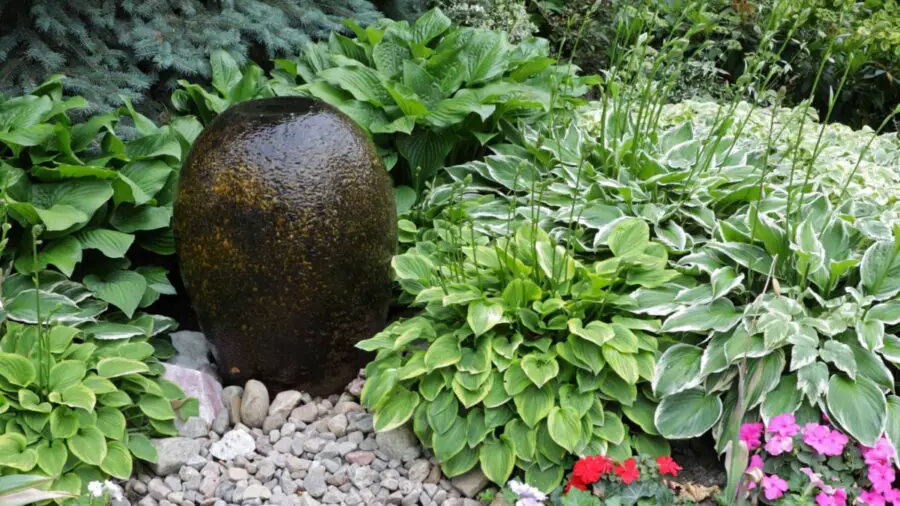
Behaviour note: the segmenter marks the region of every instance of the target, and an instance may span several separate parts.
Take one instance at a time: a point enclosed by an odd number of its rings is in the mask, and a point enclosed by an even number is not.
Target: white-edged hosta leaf
[[[883,393],[876,385],[866,378],[858,377],[855,381],[841,374],[834,374],[828,382],[828,390],[826,398],[828,409],[832,419],[842,428],[855,439],[866,446],[874,446],[883,433],[887,418],[887,402]]]
[[[852,349],[846,344],[833,340],[829,340],[824,343],[819,353],[822,360],[833,363],[837,368],[847,374],[851,379],[855,379],[857,371],[857,364]]]
[[[663,399],[657,408],[654,420],[655,424],[661,435],[669,439],[687,439],[697,437],[707,432],[721,417],[723,408],[721,399],[716,395],[708,395],[701,390],[694,389],[681,392]]]
[[[677,344],[667,349],[657,361],[655,377],[652,386],[654,393],[660,397],[664,397],[699,386],[702,380],[701,371],[703,350],[695,346],[684,344]]]
[[[671,315],[663,324],[661,332],[706,332],[710,330],[721,332],[727,331],[736,325],[741,318],[741,314],[735,308],[732,302],[727,299],[720,299],[708,304],[693,306],[682,309]]]

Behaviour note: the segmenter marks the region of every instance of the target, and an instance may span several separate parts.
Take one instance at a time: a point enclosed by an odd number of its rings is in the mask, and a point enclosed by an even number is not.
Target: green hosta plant
[[[645,222],[634,219],[620,221],[608,235],[609,257],[589,263],[580,262],[536,225],[524,223],[509,238],[489,239],[470,228],[436,220],[433,229],[425,230],[416,245],[392,261],[396,275],[405,293],[424,309],[420,315],[393,324],[358,347],[378,354],[368,366],[362,402],[374,411],[375,429],[383,432],[411,421],[416,435],[436,454],[446,475],[455,477],[477,466],[495,483],[504,484],[516,469],[524,471],[527,482],[549,491],[558,485],[573,455],[604,454],[626,459],[634,450],[655,455],[667,454],[668,446],[657,434],[652,418],[657,402],[648,385],[653,376],[660,321],[634,317],[628,292],[640,287],[656,287],[681,277],[667,267],[666,248],[651,240]]]
[[[87,482],[110,475],[123,480],[131,476],[134,458],[154,462],[157,456],[148,438],[155,435],[177,435],[174,421],[177,414],[184,418],[197,413],[197,400],[188,399],[177,385],[160,377],[165,370],[159,360],[171,352],[171,345],[160,339],[162,333],[174,327],[174,321],[145,314],[127,323],[97,322],[95,316],[105,308],[105,303],[94,300],[87,288],[48,271],[40,280],[37,289],[30,278],[17,274],[7,277],[2,284],[6,320],[0,345],[0,473],[39,473],[54,478],[51,488],[78,495]]]
[[[329,41],[306,46],[296,60],[277,60],[273,79],[265,80],[256,66],[242,73],[228,54],[214,53],[212,61],[214,92],[207,92],[198,86],[182,83],[183,89],[173,93],[173,102],[180,111],[195,114],[205,123],[236,100],[273,95],[299,95],[317,98],[336,106],[372,134],[398,184],[409,185],[418,194],[446,163],[461,163],[475,158],[485,151],[483,147],[499,136],[501,122],[531,121],[551,113],[563,114],[588,90],[571,65],[557,65],[550,56],[547,40],[532,38],[515,45],[509,43],[504,34],[482,29],[455,27],[439,9],[429,11],[413,23],[384,20],[364,28],[351,21],[345,23],[356,33],[353,39],[333,32]],[[400,193],[405,202],[415,197],[407,186]]]
[[[131,270],[127,256],[139,247],[158,254],[174,254],[171,226],[173,191],[182,157],[201,128],[196,120],[181,117],[168,126],[158,127],[127,105],[117,112],[93,116],[82,122],[75,122],[67,112],[87,105],[80,97],[62,98],[62,77],[58,76],[25,96],[0,100],[0,194],[13,227],[8,232],[13,248],[3,250],[4,257],[12,260],[17,272],[27,274],[46,269],[54,269],[83,283],[97,299],[110,303],[130,318],[138,308],[149,306],[162,294],[175,293],[166,279],[166,270],[153,265]],[[41,243],[36,260],[31,253],[31,235],[36,228],[42,231],[38,238]],[[125,124],[133,125],[128,139],[117,134]]]

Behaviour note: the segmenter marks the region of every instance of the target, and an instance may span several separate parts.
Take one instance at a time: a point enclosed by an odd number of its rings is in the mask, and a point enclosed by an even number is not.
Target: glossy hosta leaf
[[[155,448],[148,437],[142,434],[136,433],[128,435],[127,446],[133,456],[144,461],[154,463],[157,459],[157,453]]]
[[[501,485],[506,483],[513,471],[516,460],[513,446],[506,437],[498,438],[490,438],[481,445],[479,452],[479,460],[481,464],[481,468],[487,478],[493,482]]]
[[[84,284],[94,293],[96,297],[109,303],[119,308],[130,318],[139,305],[147,287],[146,279],[136,272],[119,270],[102,276],[92,274],[85,277]]]
[[[887,402],[884,395],[876,385],[866,378],[860,377],[853,380],[841,374],[834,374],[829,381],[826,399],[829,412],[833,420],[838,424],[849,434],[861,443],[868,446],[874,446],[884,429],[887,418]]]
[[[530,427],[534,427],[539,422],[548,416],[554,404],[553,391],[547,386],[540,388],[531,385],[526,388],[520,393],[513,396],[513,400],[517,411],[522,420]]]
[[[5,380],[14,385],[21,386],[26,386],[35,380],[37,374],[35,369],[30,360],[17,354],[11,353],[0,352],[0,374]]]
[[[405,388],[398,386],[391,393],[385,402],[380,405],[373,418],[375,430],[379,432],[392,430],[406,423],[412,416],[420,400],[419,395]]]
[[[889,395],[886,400],[887,404],[887,415],[885,425],[885,436],[894,448],[895,454],[899,455],[898,450],[900,447],[900,397],[893,395]]]
[[[652,385],[655,394],[661,397],[665,397],[698,386],[702,380],[701,371],[703,352],[701,348],[685,344],[676,344],[666,350],[658,360],[655,378]]]
[[[761,414],[763,419],[767,421],[775,416],[786,413],[792,413],[798,409],[802,401],[802,393],[798,386],[797,374],[790,374],[782,377],[777,387],[773,390],[767,393],[761,407]]]
[[[50,415],[50,429],[52,436],[56,439],[66,439],[74,435],[77,431],[79,427],[78,417],[72,409],[64,406],[57,406]]]
[[[100,467],[103,471],[119,479],[127,479],[131,476],[132,470],[132,457],[127,447],[118,441],[110,441],[107,445],[107,453]]]
[[[102,432],[98,429],[94,427],[83,427],[74,435],[67,440],[67,445],[70,452],[83,462],[91,465],[100,466],[106,456],[107,450],[106,441]]]
[[[100,360],[96,366],[99,376],[103,378],[113,378],[135,374],[146,373],[150,371],[149,367],[143,362],[120,357],[108,357]]]
[[[468,306],[468,310],[467,321],[476,336],[480,336],[501,322],[503,317],[503,306],[498,303],[492,303],[479,301]]]
[[[721,399],[715,395],[708,395],[701,390],[694,389],[681,392],[663,399],[657,408],[655,416],[655,424],[661,435],[669,439],[687,439],[700,436],[712,428],[722,415],[723,408]]]
[[[537,354],[530,354],[523,358],[520,364],[523,371],[528,378],[539,388],[557,376],[559,372],[559,367],[555,359],[550,356],[541,356]]]
[[[633,385],[639,380],[639,373],[637,361],[634,355],[623,353],[609,346],[604,346],[602,350],[603,356],[608,366],[622,379],[628,384]]]
[[[459,362],[462,357],[458,339],[452,335],[445,335],[440,337],[429,346],[424,358],[425,364],[429,371],[453,365]]]
[[[109,407],[101,407],[96,412],[97,416],[96,427],[101,430],[108,439],[120,441],[125,440],[126,419],[120,410]]]
[[[138,405],[142,412],[150,418],[156,420],[165,421],[175,419],[175,413],[170,402],[162,397],[151,395],[142,395],[138,401]]]
[[[581,426],[579,414],[573,408],[565,408],[553,407],[548,416],[547,425],[551,438],[560,446],[564,448],[573,454],[581,438]]]
[[[44,441],[37,446],[37,464],[40,469],[49,476],[57,476],[62,474],[68,455],[65,441],[61,440],[54,441]]]
[[[690,306],[671,315],[664,323],[661,330],[665,332],[706,332],[710,330],[721,332],[726,332],[737,324],[741,316],[729,299],[719,299],[709,304]]]
[[[464,419],[456,419],[450,425],[447,431],[442,434],[435,432],[432,436],[432,447],[437,458],[441,461],[447,461],[455,456],[466,447],[467,439],[467,425]]]
[[[643,252],[649,243],[649,227],[643,220],[635,218],[629,218],[621,221],[611,230],[608,239],[608,246],[615,256],[620,257],[626,257],[636,255]]]
[[[50,371],[50,390],[61,391],[81,381],[87,372],[84,363],[80,361],[70,360],[65,360],[54,365]]]

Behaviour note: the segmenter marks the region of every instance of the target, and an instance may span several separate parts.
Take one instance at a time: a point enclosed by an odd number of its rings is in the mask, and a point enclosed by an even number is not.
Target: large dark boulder
[[[300,388],[318,396],[339,392],[357,373],[362,361],[354,344],[382,329],[391,297],[391,260],[397,240],[395,203],[390,179],[368,136],[348,117],[327,104],[310,99],[281,97],[244,102],[221,113],[199,136],[182,171],[175,208],[175,236],[182,277],[201,328],[216,346],[218,364],[226,381],[236,383],[255,377],[275,388]]]

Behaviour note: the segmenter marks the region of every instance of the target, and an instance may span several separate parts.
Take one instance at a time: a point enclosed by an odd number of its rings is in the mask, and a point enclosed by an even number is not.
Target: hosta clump
[[[137,309],[151,305],[162,294],[174,294],[162,267],[148,265],[132,269],[126,256],[138,247],[159,254],[174,254],[171,226],[172,194],[182,156],[201,127],[194,119],[181,119],[166,127],[158,127],[128,106],[117,112],[93,116],[81,123],[74,123],[66,111],[87,106],[82,97],[62,98],[62,76],[57,76],[27,95],[0,100],[0,192],[2,196],[4,224],[8,219],[12,226],[8,233],[12,247],[3,246],[3,258],[12,261],[16,272],[27,274],[52,268],[83,283],[96,298],[114,305],[130,318]],[[120,122],[133,124],[129,139],[119,136]],[[41,243],[35,260],[31,246],[35,235]]]
[[[655,287],[679,277],[677,272],[667,269],[666,248],[650,240],[648,227],[642,220],[622,220],[608,235],[609,256],[602,260],[583,264],[534,224],[523,224],[509,238],[489,239],[466,225],[461,227],[437,219],[411,250],[394,258],[395,274],[406,294],[425,309],[419,315],[393,324],[358,347],[378,354],[368,366],[362,402],[374,411],[375,430],[390,430],[411,420],[416,435],[434,452],[447,476],[457,476],[479,465],[488,478],[503,485],[517,469],[524,471],[526,481],[548,492],[559,484],[572,455],[603,454],[625,460],[633,450],[655,455],[667,454],[668,446],[657,434],[652,418],[656,403],[650,388],[657,348],[658,320],[636,318],[628,309],[632,304],[627,294],[638,287]]]
[[[154,462],[157,455],[148,437],[177,434],[174,422],[177,412],[183,418],[197,414],[197,401],[188,399],[177,385],[160,377],[165,370],[159,360],[171,352],[171,345],[160,339],[162,333],[174,327],[173,320],[143,315],[128,324],[106,322],[96,323],[94,317],[105,308],[105,304],[92,298],[88,290],[58,274],[48,273],[39,281],[41,305],[35,305],[36,291],[31,278],[16,274],[5,278],[2,286],[8,318],[0,344],[0,473],[32,473],[54,477],[51,489],[79,495],[88,482],[109,475],[122,479],[130,478],[134,458]],[[12,318],[27,321],[41,319],[42,325],[14,322]]]
[[[212,62],[214,94],[197,85],[182,83],[183,89],[173,94],[172,101],[181,112],[196,115],[205,123],[233,102],[261,96],[296,95],[318,98],[340,109],[373,136],[394,176],[397,184],[410,185],[417,194],[447,163],[462,163],[480,156],[485,146],[499,136],[501,121],[530,121],[557,109],[559,115],[588,90],[572,65],[557,65],[550,55],[549,42],[532,37],[513,46],[502,33],[483,29],[457,27],[438,9],[431,10],[411,24],[384,19],[364,29],[350,20],[345,24],[356,33],[353,39],[333,32],[329,41],[307,45],[297,59],[277,60],[273,78],[266,80],[259,68],[251,67],[242,73],[226,53],[214,53]],[[416,200],[408,185],[401,192],[401,201]]]

